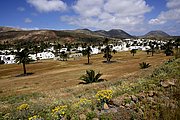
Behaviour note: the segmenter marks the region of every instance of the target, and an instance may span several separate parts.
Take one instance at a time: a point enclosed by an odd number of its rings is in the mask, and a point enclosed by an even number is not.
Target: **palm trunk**
[[[89,63],[89,59],[90,55],[88,53],[87,58],[88,56],[88,65]]]
[[[25,63],[23,63],[23,66],[24,74],[26,74],[26,70]]]

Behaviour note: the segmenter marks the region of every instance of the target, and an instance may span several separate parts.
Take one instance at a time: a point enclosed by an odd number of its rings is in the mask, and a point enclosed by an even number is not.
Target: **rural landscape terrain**
[[[147,120],[157,120],[161,119],[166,120],[176,120],[180,119],[180,70],[180,49],[179,51],[180,42],[178,36],[171,36],[162,31],[152,31],[143,36],[132,36],[122,30],[117,29],[113,29],[109,31],[93,31],[86,29],[54,31],[56,30],[22,30],[14,28],[4,27],[0,27],[0,40],[1,59],[0,70],[0,119],[5,120],[58,120]],[[49,53],[54,56],[48,57]],[[48,55],[43,57],[40,55]]]

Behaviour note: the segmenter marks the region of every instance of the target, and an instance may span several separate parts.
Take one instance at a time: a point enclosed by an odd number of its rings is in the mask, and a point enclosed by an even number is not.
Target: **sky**
[[[142,35],[150,31],[155,30],[161,30],[166,32],[171,35],[180,35],[180,0],[0,0],[0,26],[5,26],[19,28],[27,30],[32,29],[38,30],[39,29],[50,29],[59,30],[80,29],[87,28],[93,30],[100,30],[121,29],[133,35]]]

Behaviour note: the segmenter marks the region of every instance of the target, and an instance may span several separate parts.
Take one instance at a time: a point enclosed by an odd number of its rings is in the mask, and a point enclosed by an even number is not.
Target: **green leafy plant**
[[[104,81],[104,79],[100,79],[100,77],[103,75],[100,73],[95,74],[95,71],[93,70],[86,70],[86,74],[80,77],[80,79],[87,83],[87,84],[90,83],[97,82]]]
[[[140,68],[143,69],[149,68],[151,65],[149,63],[143,62],[141,63],[139,63]]]

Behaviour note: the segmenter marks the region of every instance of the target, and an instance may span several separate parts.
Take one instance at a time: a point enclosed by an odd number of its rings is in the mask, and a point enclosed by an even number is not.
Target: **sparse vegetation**
[[[139,63],[140,68],[142,69],[149,68],[151,65],[149,63],[143,62],[141,63]]]
[[[6,97],[2,96],[1,101],[2,105],[1,107],[0,118],[3,119],[17,120],[18,119],[32,119],[30,120],[38,119],[42,120],[45,119],[55,120],[62,119],[81,119],[79,118],[91,119],[95,118],[102,119],[142,119],[146,120],[151,119],[157,120],[158,119],[178,119],[180,115],[179,114],[180,109],[179,106],[179,76],[179,68],[180,64],[179,59],[172,59],[167,62],[161,66],[156,68],[152,74],[151,72],[155,66],[162,62],[162,57],[167,57],[162,55],[158,58],[157,56],[152,57],[151,62],[154,65],[146,71],[139,71],[136,63],[136,76],[133,74],[126,77],[116,79],[115,81],[101,82],[96,84],[82,85],[55,90],[52,92],[46,91],[42,93],[48,95],[44,97],[40,95],[29,95],[17,98],[11,97]],[[139,57],[139,58],[136,62],[136,59],[131,60],[132,63],[142,61],[144,60],[146,56],[143,58]],[[90,76],[92,76],[88,78],[96,78],[96,74],[89,71]],[[123,63],[118,63],[114,66],[112,65],[111,72],[115,70],[112,68]],[[107,70],[104,70],[105,75],[112,75],[109,78],[113,77],[113,74],[107,74]],[[21,107],[22,110],[16,109],[19,107],[25,103],[25,107]],[[67,68],[64,64],[69,65],[64,62],[58,63],[63,64],[66,68],[62,70],[67,70]],[[51,69],[55,69],[59,71],[56,67],[52,66],[54,63],[51,65]],[[93,66],[84,66],[87,68],[93,68]],[[4,94],[5,90],[3,88],[1,94]],[[89,76],[86,71],[86,78]],[[104,64],[108,66],[105,67],[110,66],[110,64]],[[67,81],[63,83],[65,83],[71,79],[66,79]],[[121,54],[121,58],[125,59]],[[66,75],[66,71],[62,73]],[[55,96],[61,94],[63,96]],[[130,68],[134,67],[132,64]],[[19,87],[18,90],[22,90]],[[71,68],[74,64],[70,66]],[[84,67],[81,63],[80,65]],[[79,73],[76,77],[80,75]],[[104,68],[99,69],[103,70]],[[99,58],[103,56],[99,56]],[[83,68],[80,72],[82,72]],[[119,75],[119,71],[117,74]],[[78,72],[74,73],[77,74]]]

